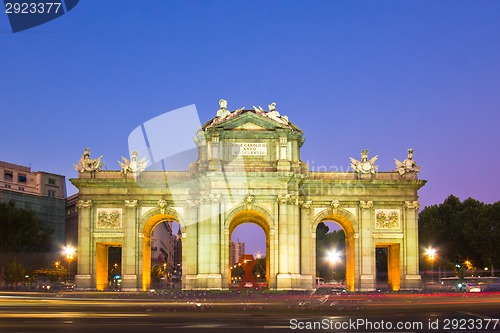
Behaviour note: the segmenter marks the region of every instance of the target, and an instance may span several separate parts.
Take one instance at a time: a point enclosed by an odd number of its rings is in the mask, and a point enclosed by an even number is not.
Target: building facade
[[[245,254],[245,244],[246,243],[237,241],[238,242],[231,242],[230,257],[230,265],[233,266],[238,263],[242,255]]]
[[[65,228],[65,244],[75,247],[78,242],[78,210],[77,205],[79,197],[77,193],[68,197],[66,201],[66,205]]]
[[[198,150],[198,159],[192,163],[187,171],[142,171],[136,164],[123,165],[121,171],[99,171],[92,169],[92,158],[84,162],[91,166],[71,182],[80,190],[79,209],[79,232],[77,288],[81,290],[98,290],[104,275],[101,263],[106,261],[106,247],[117,244],[122,247],[123,273],[122,290],[148,290],[150,283],[152,230],[158,224],[167,221],[176,221],[182,226],[182,288],[187,289],[228,289],[230,284],[230,246],[232,233],[238,225],[249,222],[261,226],[266,236],[266,274],[268,289],[312,289],[315,285],[316,259],[316,227],[322,221],[335,221],[341,225],[346,235],[346,284],[350,290],[367,291],[376,289],[376,248],[386,248],[388,253],[388,284],[393,290],[418,288],[420,284],[418,265],[419,252],[417,239],[418,191],[426,182],[418,179],[418,169],[410,154],[397,171],[378,172],[374,164],[376,158],[368,159],[368,152],[364,150],[360,161],[351,158],[352,172],[314,172],[300,159],[301,148],[305,140],[299,127],[278,113],[273,102],[268,112],[261,109],[228,111],[226,102],[222,100],[217,115],[196,132],[195,140]]]
[[[170,221],[160,223],[160,224],[156,226],[152,232],[151,241],[151,254],[152,266],[156,265],[162,268],[165,268],[166,272],[170,273],[173,271],[174,261],[174,237],[172,233],[172,222]]]
[[[65,201],[66,196],[65,177],[61,175],[40,171],[33,172],[30,167],[0,161],[0,202],[6,203],[10,201],[14,202],[15,206],[19,208],[34,211],[37,217],[40,219],[53,230],[51,246],[51,254],[48,254],[49,257],[57,257],[63,245],[65,244]]]
[[[182,230],[180,226],[179,227],[174,239],[174,261],[173,278],[179,281],[182,274]]]

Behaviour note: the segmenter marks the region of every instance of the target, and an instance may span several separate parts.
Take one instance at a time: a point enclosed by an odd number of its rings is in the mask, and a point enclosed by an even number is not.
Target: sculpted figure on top
[[[217,112],[217,116],[219,119],[223,119],[230,115],[231,113],[227,108],[227,101],[223,99],[222,98],[219,102],[220,108]]]
[[[420,171],[422,167],[421,166],[417,166],[416,162],[413,159],[413,152],[414,150],[410,148],[409,150],[408,148],[408,157],[402,162],[396,159],[395,160],[397,171],[401,174],[399,175],[404,175],[405,173],[416,172],[420,172]]]
[[[279,112],[276,109],[276,103],[274,102],[268,105],[269,109],[269,112],[267,112],[260,106],[253,106],[255,113],[261,116],[267,117],[279,123],[284,124],[289,126],[289,121],[287,116],[281,116]],[[219,102],[220,109],[217,111],[217,115],[212,122],[211,125],[215,125],[222,122],[230,119],[241,114],[241,112],[245,111],[244,107],[238,109],[232,112],[227,109],[227,101],[222,98]]]
[[[90,156],[90,148],[85,148],[83,153],[79,161],[79,164],[74,166],[77,171],[81,173],[86,172],[96,172],[101,170],[102,165],[101,161],[102,157],[102,155],[98,158],[93,160]]]
[[[130,161],[126,158],[122,156],[123,163],[119,161],[118,162],[120,165],[122,169],[122,173],[126,175],[129,172],[133,173],[134,179],[137,179],[138,175],[145,170],[149,162],[148,163],[147,157],[143,157],[142,159],[138,160],[137,160],[139,153],[135,150],[131,152],[131,159]]]
[[[265,113],[266,116],[280,123],[287,124],[288,124],[288,117],[286,116],[281,116],[277,110],[276,109],[276,103],[274,102],[268,106],[269,108],[269,112]]]
[[[359,161],[351,157],[350,156],[351,163],[350,165],[353,170],[358,173],[363,174],[373,174],[377,171],[378,167],[374,165],[378,157],[378,155],[368,160],[368,150],[365,149],[361,151],[361,161]]]

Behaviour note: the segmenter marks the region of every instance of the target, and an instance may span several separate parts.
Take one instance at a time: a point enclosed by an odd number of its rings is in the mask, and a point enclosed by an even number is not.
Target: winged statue
[[[148,163],[147,157],[143,157],[143,158],[139,160],[137,159],[139,154],[139,153],[135,150],[131,152],[131,159],[130,161],[126,158],[122,156],[123,163],[120,161],[118,161],[122,169],[122,173],[126,175],[126,174],[130,172],[134,175],[134,179],[137,179],[138,175],[144,171],[148,165],[149,161]]]
[[[378,167],[374,165],[374,164],[378,158],[378,154],[370,159],[368,159],[368,150],[365,149],[361,151],[361,161],[358,160],[351,157],[349,157],[351,162],[350,166],[355,172],[363,174],[373,174],[377,171]]]

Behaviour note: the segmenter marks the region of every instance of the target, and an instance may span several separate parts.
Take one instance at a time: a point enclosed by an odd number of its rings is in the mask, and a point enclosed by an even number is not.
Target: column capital
[[[92,200],[78,200],[77,204],[77,208],[88,208],[92,207],[93,204]]]
[[[299,204],[301,208],[306,209],[310,209],[310,208],[312,205],[312,201],[310,200],[307,200],[303,201],[299,201]]]
[[[360,208],[363,209],[371,209],[373,206],[373,201],[360,201],[359,204]]]
[[[285,193],[278,195],[277,200],[278,203],[281,204],[286,204],[288,203],[290,199],[290,195],[288,194],[283,194]]]
[[[408,209],[419,209],[420,207],[420,203],[417,201],[405,201],[404,203],[404,207]]]
[[[222,200],[222,196],[221,194],[214,193],[210,194],[210,195],[209,199],[211,203],[220,203]]]
[[[201,203],[197,200],[186,200],[186,203],[187,207],[194,208],[199,206],[200,204]]]
[[[125,207],[130,208],[134,208],[138,206],[138,200],[125,200]]]

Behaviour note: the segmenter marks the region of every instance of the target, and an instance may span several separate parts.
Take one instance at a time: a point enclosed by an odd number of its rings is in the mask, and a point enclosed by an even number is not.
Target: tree
[[[493,204],[485,204],[472,198],[468,198],[462,202],[456,196],[450,195],[442,204],[425,207],[419,215],[419,242],[422,248],[431,246],[438,249],[438,259],[444,265],[443,269],[454,269],[457,264],[463,266],[466,260],[470,260],[475,267],[490,267],[493,274],[494,268],[500,266],[500,247],[498,243],[500,236],[500,201]]]
[[[0,271],[4,270],[6,277],[17,277],[19,271],[26,269],[31,270],[38,268],[43,259],[44,253],[50,251],[51,245],[51,237],[54,231],[43,223],[44,222],[37,218],[33,211],[16,208],[13,202],[7,203],[0,203],[0,226],[3,230],[0,234]]]

